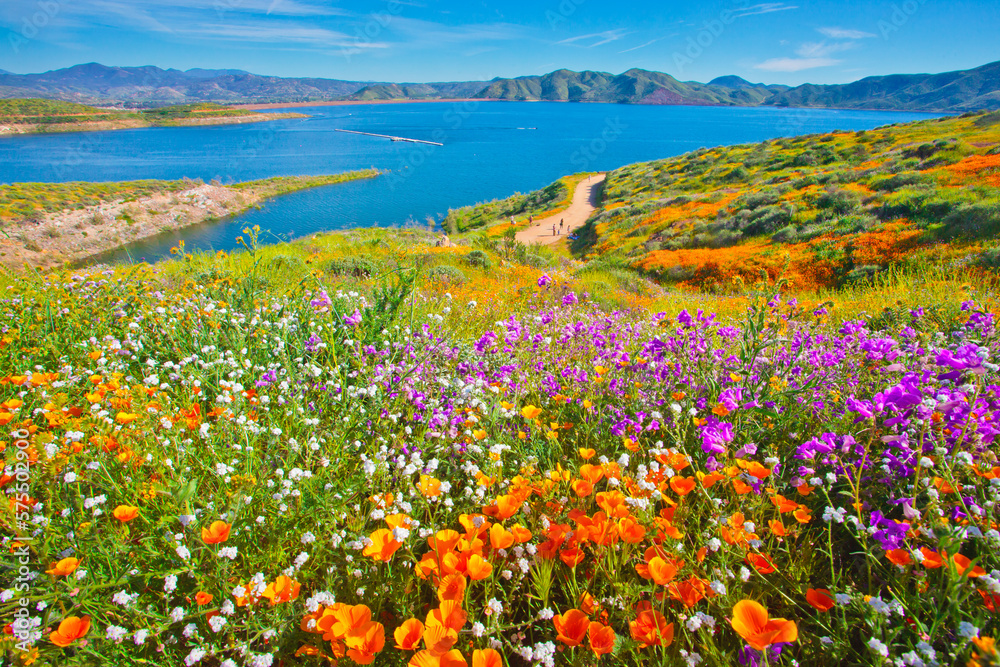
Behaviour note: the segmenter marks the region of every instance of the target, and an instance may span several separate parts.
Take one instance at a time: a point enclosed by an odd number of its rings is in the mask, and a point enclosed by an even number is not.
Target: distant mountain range
[[[559,70],[545,75],[466,82],[420,83],[362,82],[317,78],[289,78],[262,76],[239,70],[194,69],[186,71],[153,67],[110,67],[93,63],[37,74],[18,75],[0,70],[0,98],[44,98],[91,104],[160,105],[210,101],[230,104],[353,100],[362,101],[421,100],[474,98],[495,100],[589,102],[662,105],[772,106],[960,112],[1000,108],[1000,61],[970,70],[945,73],[870,77],[850,84],[790,86],[755,84],[736,76],[721,76],[708,83],[682,82],[667,74],[637,69],[616,75],[604,72]]]

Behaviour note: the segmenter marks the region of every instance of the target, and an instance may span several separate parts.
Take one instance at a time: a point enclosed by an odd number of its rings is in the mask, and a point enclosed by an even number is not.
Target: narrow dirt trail
[[[527,245],[538,243],[545,245],[553,244],[567,237],[576,229],[583,225],[596,209],[598,190],[598,186],[606,179],[606,174],[601,173],[581,182],[576,189],[570,207],[562,212],[541,220],[536,220],[531,227],[520,232],[516,235],[517,240]],[[564,223],[560,231],[560,222]]]

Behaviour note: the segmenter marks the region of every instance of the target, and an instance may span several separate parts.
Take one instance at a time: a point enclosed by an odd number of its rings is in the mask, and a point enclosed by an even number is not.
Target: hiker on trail
[[[533,224],[533,216],[529,216],[529,225],[532,224]]]
[[[562,232],[564,224],[564,220],[561,220],[560,223],[560,233]]]
[[[556,236],[556,227],[554,223],[552,226],[552,236]]]

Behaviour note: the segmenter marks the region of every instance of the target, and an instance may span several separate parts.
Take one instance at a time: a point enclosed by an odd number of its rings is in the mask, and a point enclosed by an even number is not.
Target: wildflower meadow
[[[327,279],[314,270],[286,290],[261,279],[255,265],[235,277],[195,281],[153,269],[61,271],[10,281],[0,298],[0,451],[3,455],[0,581],[3,661],[13,665],[177,665],[214,667],[320,665],[507,666],[560,665],[995,665],[1000,573],[998,422],[1000,391],[997,321],[973,286],[954,290],[948,302],[895,310],[896,316],[834,316],[829,303],[802,304],[778,287],[749,296],[739,309],[716,315],[705,309],[613,309],[597,301],[565,270],[538,271],[502,317],[482,298],[427,286],[407,267],[368,278]]]

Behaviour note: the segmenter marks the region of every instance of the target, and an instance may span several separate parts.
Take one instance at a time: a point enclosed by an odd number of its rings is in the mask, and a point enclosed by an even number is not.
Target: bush
[[[943,238],[965,238],[969,239],[994,237],[1000,230],[1000,205],[994,202],[981,202],[960,204],[944,217],[943,224],[937,234]]]
[[[797,230],[795,226],[787,226],[774,233],[771,238],[772,242],[779,243],[790,243],[795,241],[798,235]]]
[[[976,262],[981,267],[996,271],[1000,269],[1000,247],[983,250]]]
[[[882,271],[882,267],[875,265],[865,265],[855,268],[846,275],[845,281],[849,283],[858,283],[863,282],[872,278]]]
[[[456,267],[445,265],[431,268],[428,272],[428,279],[435,281],[451,284],[462,284],[467,281],[467,277],[461,270]]]
[[[488,269],[491,265],[491,261],[487,253],[481,250],[474,250],[465,257],[466,263],[470,266],[483,269]]]
[[[548,267],[550,264],[547,258],[534,253],[526,253],[524,264],[533,268],[539,269]]]
[[[372,276],[376,273],[376,266],[374,262],[368,258],[364,257],[346,257],[329,260],[325,265],[324,269],[329,275],[359,278],[368,278]]]

